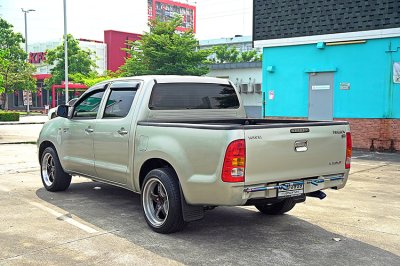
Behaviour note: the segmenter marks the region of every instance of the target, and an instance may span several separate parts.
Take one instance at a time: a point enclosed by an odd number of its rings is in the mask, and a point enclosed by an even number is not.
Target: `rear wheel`
[[[56,152],[53,147],[47,147],[43,152],[41,159],[41,176],[42,182],[46,190],[53,192],[66,190],[69,186],[71,182],[71,175],[65,173],[59,161],[58,156]]]
[[[265,214],[274,215],[278,215],[283,214],[291,210],[296,204],[294,200],[290,198],[286,199],[285,199],[277,203],[269,204],[263,204],[255,205],[256,208],[261,212]]]
[[[143,182],[141,197],[142,207],[147,224],[156,232],[166,234],[181,231],[186,224],[183,219],[181,201],[181,195],[178,180],[175,173],[170,168],[161,168],[150,171],[146,176]]]

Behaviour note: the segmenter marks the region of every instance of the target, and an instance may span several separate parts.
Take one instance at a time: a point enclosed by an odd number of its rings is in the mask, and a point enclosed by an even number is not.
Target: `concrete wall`
[[[327,46],[322,49],[318,49],[316,44],[311,44],[291,46],[264,48],[263,53],[263,90],[268,95],[269,91],[274,90],[274,100],[267,99],[266,106],[266,116],[308,117],[308,80],[310,72],[334,71],[334,109],[333,113],[335,118],[400,118],[400,84],[393,83],[393,62],[400,62],[400,38],[372,39],[360,44],[354,44]],[[340,90],[340,85],[343,81],[350,83],[350,90]],[[272,72],[267,71],[268,67],[274,67]]]

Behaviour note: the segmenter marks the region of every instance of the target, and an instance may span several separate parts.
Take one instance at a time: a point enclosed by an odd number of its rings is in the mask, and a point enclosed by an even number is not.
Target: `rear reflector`
[[[351,134],[350,132],[346,132],[346,156],[345,165],[345,169],[350,169],[351,164],[352,148],[352,141]]]
[[[246,153],[245,140],[241,138],[240,140],[236,140],[230,143],[227,148],[225,155],[222,172],[222,181],[227,182],[244,182],[245,178],[245,161]]]

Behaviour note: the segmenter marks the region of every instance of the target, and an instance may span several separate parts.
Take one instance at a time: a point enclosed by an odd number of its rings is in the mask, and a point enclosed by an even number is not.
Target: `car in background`
[[[51,108],[48,113],[48,119],[51,120],[49,119],[53,119],[58,116],[57,115],[56,113],[57,107],[53,107],[55,108]],[[74,104],[78,99],[79,98],[74,98],[70,100],[69,100],[67,104],[69,106],[73,106]]]

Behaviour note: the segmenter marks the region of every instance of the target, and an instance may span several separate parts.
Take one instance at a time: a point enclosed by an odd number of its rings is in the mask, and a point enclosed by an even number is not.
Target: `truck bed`
[[[339,125],[348,125],[348,122],[344,121],[321,121],[299,120],[295,120],[257,119],[241,119],[236,119],[212,120],[158,120],[160,121],[155,120],[139,121],[137,125],[146,126],[173,127],[193,128],[204,129],[224,130],[237,129],[250,129],[273,128],[298,127],[326,126]]]

